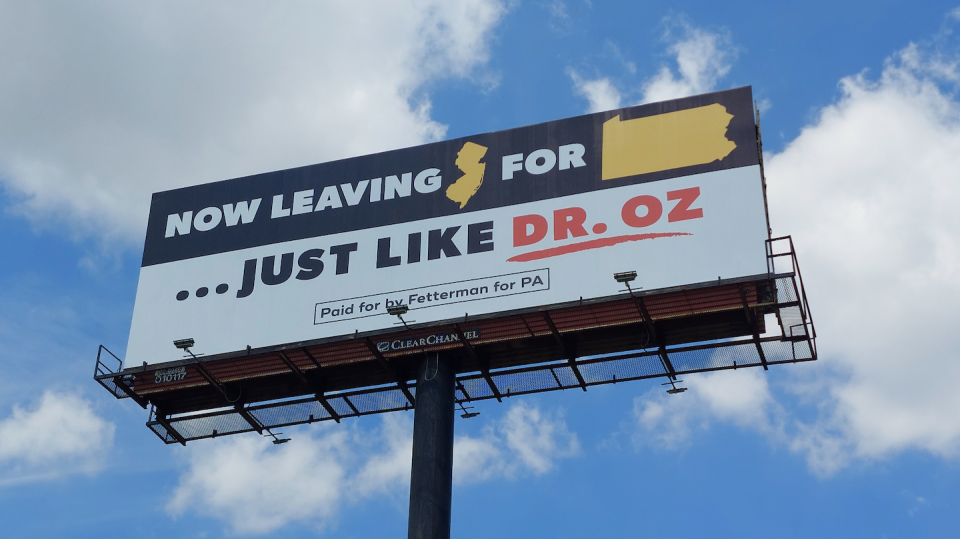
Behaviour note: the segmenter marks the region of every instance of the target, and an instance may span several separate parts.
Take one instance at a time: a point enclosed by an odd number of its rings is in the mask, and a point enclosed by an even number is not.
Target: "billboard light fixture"
[[[188,350],[195,345],[195,339],[191,338],[182,339],[174,340],[173,343],[176,348],[186,351],[190,351]]]
[[[280,435],[284,434],[281,432],[274,434],[268,429],[266,429],[267,433],[262,436],[267,437],[269,436],[274,438],[272,442],[274,445],[281,445],[292,440],[289,438],[280,438],[276,435]]]
[[[195,340],[192,338],[186,338],[184,339],[178,339],[173,341],[174,346],[178,349],[182,350],[191,357],[199,361],[201,360],[189,349],[195,345]]]
[[[400,304],[398,305],[394,305],[387,308],[387,313],[392,316],[401,316],[407,313],[409,309],[407,305]]]
[[[675,384],[683,381],[681,380],[677,380],[671,379],[666,383],[660,384],[665,386],[671,384],[672,388],[665,391],[669,394],[678,394],[686,391],[688,388],[683,387],[677,388]]]
[[[613,273],[613,276],[616,281],[620,283],[628,283],[636,279],[637,275],[637,271],[628,271],[624,272]]]
[[[467,409],[473,409],[473,406],[464,406],[462,401],[457,401],[457,403],[460,407],[463,413],[461,415],[462,418],[467,419],[475,417],[481,414],[478,412],[468,412]]]

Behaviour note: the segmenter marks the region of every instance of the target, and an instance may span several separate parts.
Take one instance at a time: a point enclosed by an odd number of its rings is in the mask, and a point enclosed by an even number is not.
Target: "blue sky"
[[[0,520],[10,537],[222,537],[372,537],[406,533],[411,413],[286,430],[294,442],[276,447],[253,435],[193,443],[186,448],[165,446],[143,425],[147,413],[129,401],[117,402],[90,379],[98,343],[123,356],[132,311],[150,192],[539,122],[648,101],[751,84],[761,104],[771,219],[775,234],[794,235],[820,339],[818,363],[687,377],[690,392],[667,398],[657,380],[477,404],[478,418],[458,421],[453,530],[455,537],[522,536],[954,537],[960,524],[960,408],[957,323],[960,294],[960,183],[960,105],[956,93],[960,78],[960,6],[947,2],[742,2],[732,7],[715,2],[465,1],[408,0],[326,5],[297,2],[134,5],[114,1],[72,4],[0,2],[0,244],[5,255],[0,263]]]

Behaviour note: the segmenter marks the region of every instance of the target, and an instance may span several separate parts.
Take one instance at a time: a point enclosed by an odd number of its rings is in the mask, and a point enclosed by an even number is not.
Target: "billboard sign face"
[[[211,355],[395,328],[396,318],[386,312],[391,305],[407,305],[409,323],[435,323],[611,296],[623,292],[611,274],[634,269],[640,275],[634,284],[647,290],[766,273],[765,241],[767,228],[750,88],[740,88],[365,156],[158,193],[153,196],[127,356],[129,365],[179,360],[173,339],[195,338],[197,351]]]

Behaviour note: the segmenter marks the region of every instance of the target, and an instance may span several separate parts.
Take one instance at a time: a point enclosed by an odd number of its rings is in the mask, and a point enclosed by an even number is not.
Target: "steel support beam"
[[[359,410],[356,407],[349,399],[347,396],[342,396],[341,398],[355,414],[359,417],[361,414]]]
[[[147,409],[148,401],[134,392],[125,382],[122,375],[119,375],[113,378],[114,384],[118,387],[129,397],[144,409]]]
[[[155,408],[154,411],[156,421],[179,443],[184,446],[186,445],[186,440],[170,423],[166,415],[162,410]]]
[[[495,384],[490,374],[489,363],[486,358],[477,353],[474,347],[467,339],[459,324],[454,324],[454,327],[461,342],[467,350],[473,360],[479,365],[485,380],[498,402],[502,402],[502,396],[498,388]]]
[[[286,354],[283,350],[277,352],[279,356],[284,363],[296,376],[303,384],[309,387],[312,386],[311,382],[307,379],[305,375],[293,362]]]
[[[304,372],[300,370],[286,354],[282,350],[277,353],[285,364],[297,377],[305,386],[315,391],[315,397],[336,423],[340,423],[341,417],[329,403],[325,397],[322,385],[318,380],[310,381]],[[302,350],[314,364],[318,371],[322,368],[319,363],[305,347]],[[319,376],[314,375],[315,379]]]
[[[337,413],[335,409],[330,405],[328,401],[324,396],[322,392],[319,392],[314,395],[316,399],[327,412],[330,416],[336,423],[340,423],[341,416]],[[355,410],[352,406],[350,407]]]
[[[455,366],[452,360],[439,353],[426,354],[417,371],[417,395],[415,407],[408,529],[408,539],[450,539],[455,402]]]
[[[760,340],[758,325],[759,327],[758,321],[753,310],[749,308],[746,293],[742,283],[737,285],[747,321],[751,327],[753,332],[753,337],[754,343],[764,370],[769,370],[767,361]]]
[[[363,338],[368,349],[386,371],[393,375],[399,388],[412,406],[416,407],[416,401],[414,397],[408,390],[407,383],[386,357],[381,353],[369,338]]]
[[[231,400],[228,396],[224,385],[209,370],[202,360],[195,357],[197,369],[205,380],[219,391],[227,402],[233,405],[235,410],[258,434],[262,434],[264,429],[262,425],[244,408],[244,403],[240,400],[241,394],[235,399]]]
[[[647,330],[650,340],[661,340],[656,327],[655,323],[650,315],[645,303],[642,297],[631,294],[631,296],[641,316],[643,322]]]
[[[306,347],[302,347],[301,350],[311,361],[315,366],[317,369],[321,369],[322,367],[318,360],[313,355]]]
[[[669,378],[675,381],[677,380],[676,372],[668,355],[664,344],[661,343],[658,352],[664,367],[668,374]]]
[[[542,315],[556,341],[560,347],[562,352],[567,358],[568,363],[576,378],[582,390],[585,392],[587,391],[587,385],[578,368],[575,355],[569,348],[566,342],[546,310],[542,311]]]
[[[257,433],[262,435],[264,428],[256,418],[252,416],[242,403],[238,403],[234,405],[234,408],[237,412]]]
[[[196,361],[195,366],[197,370],[205,380],[219,392],[229,404],[233,404],[237,399],[231,400],[227,395],[225,386],[217,379],[213,373],[209,370],[204,362],[198,358],[194,357]]]

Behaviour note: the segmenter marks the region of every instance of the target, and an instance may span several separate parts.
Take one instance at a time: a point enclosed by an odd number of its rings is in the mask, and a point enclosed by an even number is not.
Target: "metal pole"
[[[455,370],[452,360],[443,357],[438,353],[430,353],[423,361],[417,370],[416,400],[414,424],[408,531],[408,539],[450,539],[455,400]]]

